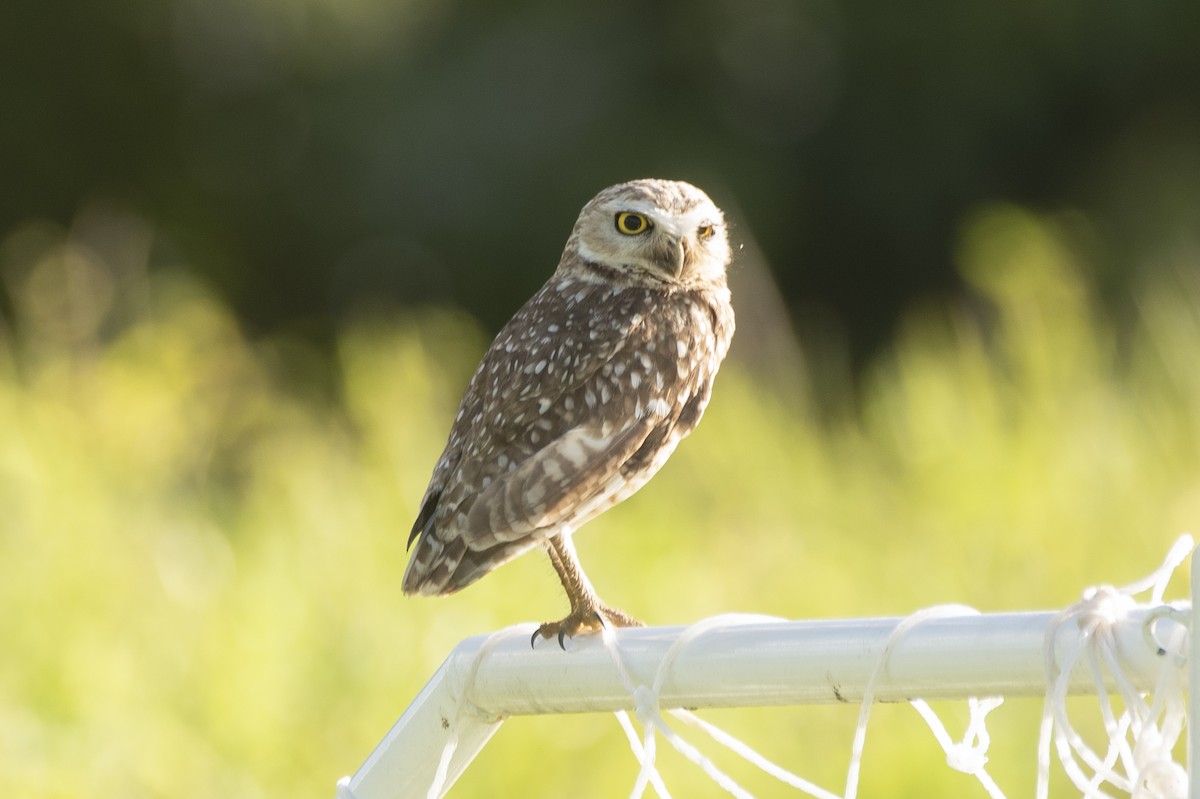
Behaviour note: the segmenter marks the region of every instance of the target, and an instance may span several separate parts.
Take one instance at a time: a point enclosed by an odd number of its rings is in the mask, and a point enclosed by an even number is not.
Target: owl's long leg
[[[543,623],[534,634],[531,643],[539,637],[546,638],[557,636],[560,646],[564,648],[564,639],[583,631],[592,632],[600,630],[604,621],[615,627],[645,626],[640,621],[617,609],[609,607],[601,601],[581,567],[569,532],[548,538],[545,545],[551,561],[567,594],[572,610],[562,621]]]

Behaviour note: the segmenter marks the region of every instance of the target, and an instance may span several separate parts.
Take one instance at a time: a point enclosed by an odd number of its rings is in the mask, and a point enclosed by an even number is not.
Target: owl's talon
[[[535,646],[538,638],[548,639],[556,637],[561,648],[565,651],[565,640],[581,633],[593,633],[600,632],[606,623],[614,627],[638,627],[645,626],[642,622],[617,609],[603,606],[593,608],[587,607],[578,608],[565,618],[556,622],[545,622],[531,636],[531,646]]]

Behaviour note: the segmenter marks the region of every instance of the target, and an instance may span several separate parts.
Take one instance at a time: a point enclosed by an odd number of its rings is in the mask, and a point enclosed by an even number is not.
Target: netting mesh
[[[1114,791],[1140,799],[1186,799],[1188,774],[1172,755],[1185,726],[1184,670],[1187,648],[1187,626],[1170,624],[1164,641],[1157,620],[1185,612],[1162,604],[1169,579],[1195,547],[1190,535],[1178,540],[1163,564],[1145,579],[1124,588],[1105,586],[1089,589],[1080,601],[1060,613],[1047,632],[1045,650],[1047,685],[1039,742],[1037,799],[1048,797],[1052,747],[1064,771],[1085,798],[1110,797]],[[921,610],[904,619],[894,630],[874,670],[863,697],[843,793],[833,793],[768,760],[746,744],[684,709],[662,710],[658,698],[676,657],[686,644],[711,629],[737,622],[760,621],[763,617],[717,616],[689,627],[673,644],[650,685],[636,682],[625,663],[618,639],[609,628],[603,632],[604,643],[630,694],[641,734],[625,710],[615,713],[641,766],[630,797],[641,797],[651,785],[661,798],[671,796],[656,767],[657,742],[660,737],[736,798],[752,795],[670,725],[667,716],[698,730],[784,784],[817,799],[853,799],[856,795],[876,682],[886,670],[891,652],[915,626],[932,619],[978,613],[972,608],[954,605]],[[948,766],[974,776],[993,799],[1006,796],[986,770],[989,737],[985,717],[1003,702],[1002,697],[968,698],[969,721],[963,737],[956,742],[928,703],[919,699],[910,702],[928,725],[946,754]],[[1144,630],[1163,658],[1158,682],[1151,701],[1132,685],[1118,658],[1113,626],[1138,606],[1158,608]],[[1102,755],[1075,730],[1067,711],[1068,678],[1079,662],[1085,662],[1093,679],[1108,742]],[[1054,649],[1059,626],[1077,624],[1083,634],[1065,656]],[[1107,682],[1114,683],[1123,709],[1117,714]],[[1137,596],[1149,592],[1148,602],[1140,605]]]
[[[1162,603],[1167,584],[1175,570],[1195,548],[1191,536],[1184,536],[1175,544],[1162,566],[1146,578],[1125,588],[1103,586],[1087,590],[1082,600],[1059,614],[1055,625],[1077,624],[1085,634],[1082,645],[1071,650],[1059,663],[1051,646],[1046,649],[1047,692],[1040,733],[1038,799],[1047,798],[1051,742],[1067,775],[1086,797],[1111,796],[1102,789],[1107,786],[1140,799],[1183,799],[1188,789],[1186,769],[1173,760],[1172,752],[1185,726],[1184,671],[1188,649],[1185,625],[1158,625],[1159,620],[1180,612]],[[1119,663],[1113,633],[1114,624],[1138,606],[1137,595],[1149,592],[1148,606],[1156,609],[1143,631],[1163,658],[1152,702],[1134,688]],[[1067,677],[1079,661],[1085,661],[1096,683],[1099,705],[1108,739],[1107,749],[1102,757],[1076,732],[1066,711]],[[1124,709],[1117,716],[1103,679],[1106,672],[1111,676]]]

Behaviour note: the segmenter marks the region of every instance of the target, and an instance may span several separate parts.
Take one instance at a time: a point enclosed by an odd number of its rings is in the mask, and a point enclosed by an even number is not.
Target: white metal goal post
[[[1047,696],[1056,663],[1072,665],[1061,677],[1059,689],[1075,695],[1129,689],[1145,695],[1161,689],[1164,669],[1178,671],[1194,686],[1200,678],[1200,637],[1188,636],[1200,615],[1191,603],[1163,604],[1159,588],[1152,603],[1137,605],[1114,589],[1093,598],[1090,613],[1111,614],[1111,624],[1103,627],[1116,658],[1099,685],[1086,657],[1076,657],[1097,633],[1067,611],[979,614],[966,608],[947,607],[906,618],[792,621],[742,616],[716,617],[691,627],[625,629],[572,639],[564,653],[553,641],[531,649],[529,624],[462,641],[355,774],[337,784],[340,799],[398,799],[443,795],[507,717],[534,714],[634,710],[644,700],[659,709],[764,706],[844,702],[924,700],[998,696]],[[1200,736],[1189,735],[1188,770],[1200,762]],[[1196,697],[1188,691],[1188,720],[1200,718]],[[1192,559],[1192,586],[1200,585],[1200,559]],[[1187,797],[1200,799],[1200,781],[1192,780]]]

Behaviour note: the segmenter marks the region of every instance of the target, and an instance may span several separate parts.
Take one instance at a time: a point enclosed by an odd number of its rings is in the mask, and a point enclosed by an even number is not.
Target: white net
[[[1113,796],[1106,788],[1140,799],[1187,799],[1187,772],[1172,755],[1185,725],[1184,670],[1187,653],[1187,627],[1182,623],[1170,625],[1164,641],[1158,620],[1188,614],[1182,609],[1161,604],[1169,579],[1195,547],[1190,535],[1178,539],[1164,563],[1148,577],[1123,589],[1106,586],[1089,589],[1081,601],[1063,611],[1047,631],[1045,652],[1047,688],[1039,746],[1037,797],[1048,797],[1051,765],[1051,743],[1066,774],[1086,798]],[[636,683],[625,664],[618,639],[609,628],[604,631],[604,642],[629,691],[642,732],[640,737],[625,710],[615,713],[641,766],[630,797],[641,797],[651,784],[661,797],[671,796],[656,768],[657,740],[660,736],[734,797],[752,796],[674,729],[663,714],[658,697],[677,653],[690,641],[708,630],[747,618],[724,616],[705,620],[688,629],[671,648],[650,685]],[[772,762],[742,742],[685,710],[671,709],[666,715],[702,732],[784,784],[817,799],[852,799],[857,796],[859,775],[877,679],[886,669],[892,651],[914,627],[929,620],[979,612],[965,606],[940,606],[913,613],[895,628],[873,673],[862,701],[845,786],[841,794],[826,790]],[[925,720],[945,752],[949,766],[975,777],[993,799],[1006,796],[986,770],[989,739],[985,716],[1003,702],[1003,697],[968,698],[970,720],[962,740],[954,741],[930,705],[920,698],[909,702]],[[1139,605],[1156,608],[1145,628],[1164,660],[1152,701],[1134,687],[1118,657],[1113,627]],[[1073,727],[1066,708],[1070,675],[1080,661],[1085,661],[1092,675],[1108,741],[1102,756]],[[1062,656],[1054,647],[1058,625],[1076,624],[1086,633]],[[1114,711],[1109,683],[1124,706],[1119,715]],[[1149,592],[1148,605],[1140,605],[1137,596]]]
[[[1183,536],[1175,544],[1162,566],[1143,580],[1121,589],[1105,586],[1089,589],[1082,600],[1060,614],[1057,625],[1077,624],[1085,633],[1086,646],[1075,647],[1059,662],[1049,646],[1046,651],[1047,691],[1040,734],[1038,799],[1047,798],[1051,740],[1059,760],[1072,782],[1088,797],[1109,796],[1102,788],[1106,786],[1139,799],[1181,799],[1188,794],[1187,771],[1173,759],[1173,751],[1185,726],[1184,671],[1188,653],[1187,626],[1157,623],[1182,612],[1161,603],[1171,576],[1195,548],[1191,536]],[[1151,702],[1133,687],[1119,661],[1113,633],[1114,625],[1138,606],[1137,595],[1149,592],[1148,606],[1156,608],[1143,630],[1164,661]],[[1107,748],[1102,757],[1077,734],[1066,711],[1067,677],[1079,661],[1085,661],[1096,682],[1098,701],[1108,739]],[[1103,678],[1107,671],[1125,708],[1116,716]]]
[[[587,642],[574,655],[596,654],[597,659],[576,658],[571,670],[557,666],[532,678],[528,672],[549,660],[529,651],[527,625],[495,632],[447,663],[354,778],[339,782],[338,799],[379,799],[406,796],[441,797],[507,714],[573,709],[547,680],[578,670],[586,684],[577,690],[609,694],[608,707],[631,706],[615,713],[639,766],[629,796],[672,796],[657,762],[663,741],[728,793],[739,798],[753,795],[703,751],[716,744],[798,793],[820,799],[855,799],[875,700],[923,695],[918,690],[895,695],[893,671],[912,672],[912,647],[928,650],[931,632],[979,616],[973,608],[955,605],[925,609],[883,629],[872,651],[878,653],[860,672],[861,702],[845,782],[839,792],[820,786],[771,761],[743,741],[678,705],[696,705],[671,692],[681,674],[719,648],[721,636],[745,629],[784,629],[790,623],[772,617],[728,615],[706,619],[679,632],[665,650],[637,649],[638,639],[603,630],[600,649]],[[1123,588],[1104,586],[1088,589],[1080,601],[1057,614],[1028,614],[1037,625],[1025,646],[1033,659],[1026,684],[1037,691],[1036,642],[1041,635],[1045,691],[1039,740],[1036,797],[1048,798],[1055,763],[1084,798],[1127,796],[1137,799],[1183,799],[1189,795],[1187,773],[1175,757],[1188,718],[1185,694],[1191,610],[1187,603],[1163,604],[1168,581],[1195,548],[1191,536],[1178,539],[1162,565],[1146,578]],[[992,799],[1008,796],[988,771],[988,714],[1004,701],[999,696],[966,699],[969,716],[962,736],[955,740],[928,701],[908,700],[928,725],[952,768],[973,776]],[[1095,694],[1086,706],[1098,709],[1102,732],[1097,736],[1093,720],[1079,727],[1069,713],[1068,694]],[[546,690],[557,699],[537,696],[524,710],[505,703],[533,686]],[[938,658],[968,660],[971,654],[949,646]],[[974,665],[997,659],[1006,638]],[[1009,787],[1016,796],[1027,796],[1029,786]],[[779,686],[792,685],[790,670]],[[923,662],[937,674],[937,660]],[[1129,653],[1145,655],[1135,665]]]

